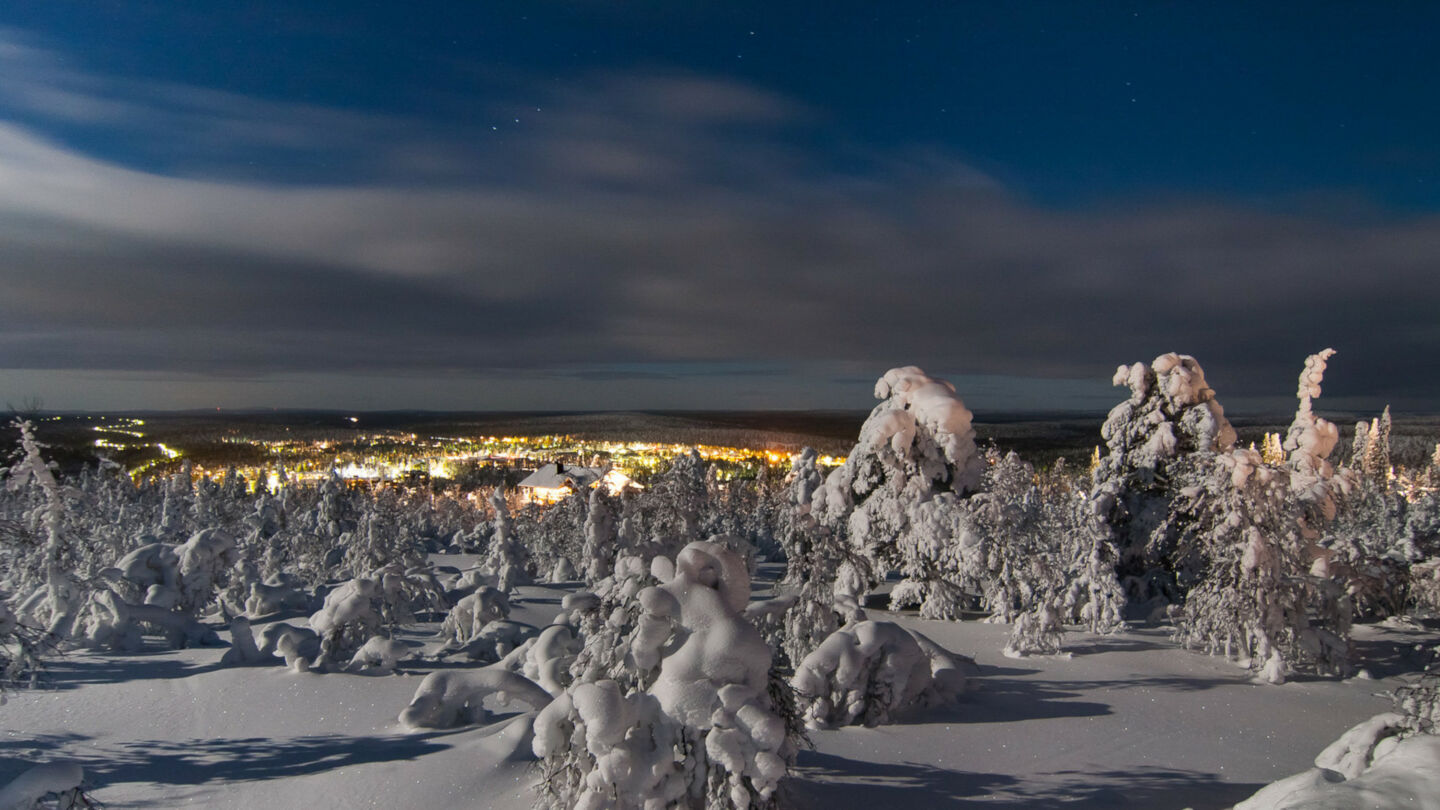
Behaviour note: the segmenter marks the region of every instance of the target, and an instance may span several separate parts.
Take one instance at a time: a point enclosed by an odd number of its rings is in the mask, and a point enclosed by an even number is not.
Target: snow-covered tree
[[[687,545],[673,562],[659,557],[653,567],[663,583],[643,590],[638,597],[644,611],[630,650],[637,667],[657,670],[655,681],[645,690],[630,690],[611,680],[576,682],[541,711],[535,720],[534,753],[542,759],[541,804],[553,808],[773,808],[776,789],[794,755],[783,720],[774,710],[769,691],[770,651],[761,636],[741,615],[749,596],[749,576],[741,557],[719,543],[698,540]]]
[[[582,562],[584,553],[584,527],[588,517],[590,496],[595,490],[578,489],[556,503],[543,508],[533,504],[509,517],[515,535],[527,554],[524,563],[524,568],[553,581],[556,571],[570,571],[569,579],[574,579],[573,573]]]
[[[576,623],[582,630],[583,646],[572,665],[574,680],[580,682],[615,680],[626,690],[649,685],[655,674],[650,667],[642,672],[630,652],[631,641],[639,624],[643,609],[638,597],[641,592],[658,583],[650,569],[639,556],[621,553],[616,558],[611,575],[597,582],[593,593],[567,596],[567,605],[576,615]]]
[[[1366,476],[1359,476],[1353,491],[1339,503],[1335,519],[1327,524],[1319,541],[1328,574],[1338,580],[1344,588],[1358,617],[1383,618],[1404,613],[1411,603],[1411,569],[1428,557],[1426,547],[1410,534],[1407,517],[1411,505],[1399,493]]]
[[[1015,454],[987,453],[987,468],[982,490],[966,502],[967,526],[960,543],[951,545],[965,590],[980,595],[979,607],[990,613],[993,620],[1013,623],[1014,631],[1006,649],[1011,654],[1048,654],[1057,652],[1064,622],[1082,622],[1093,632],[1110,632],[1120,628],[1124,596],[1116,579],[1112,549],[1088,521],[1091,514],[1060,470],[1045,479]]]
[[[525,564],[529,554],[515,532],[503,494],[498,489],[492,494],[491,505],[495,512],[495,518],[485,566],[497,579],[497,587],[503,592],[508,593],[525,580]]]
[[[18,418],[13,424],[19,433],[20,447],[17,462],[8,471],[6,486],[12,493],[26,489],[36,494],[38,503],[27,516],[28,525],[39,529],[43,536],[40,555],[32,555],[34,563],[20,567],[17,587],[32,593],[19,607],[21,621],[32,620],[44,628],[53,641],[60,642],[69,639],[84,603],[86,589],[73,573],[75,562],[74,551],[64,533],[66,506],[62,489],[41,452],[41,445],[35,437],[33,423]]]
[[[975,446],[971,415],[948,382],[933,379],[914,366],[891,369],[877,381],[874,393],[879,402],[862,426],[858,442],[842,466],[833,471],[812,497],[812,514],[863,554],[870,564],[870,571],[841,570],[839,579],[858,578],[856,596],[873,587],[886,572],[899,569],[906,578],[898,590],[905,599],[920,604],[927,615],[946,615],[958,589],[939,547],[951,545],[959,536],[936,537],[936,530],[955,528],[956,502],[979,487],[984,464]]]
[[[618,549],[618,535],[615,515],[610,498],[603,493],[600,487],[596,487],[589,495],[589,506],[583,527],[584,543],[581,555],[584,576],[587,584],[593,585],[612,572]]]
[[[819,453],[807,446],[794,459],[789,480],[787,503],[782,512],[780,535],[786,558],[785,584],[796,589],[794,602],[785,613],[782,645],[785,657],[792,665],[802,659],[845,622],[863,620],[865,615],[858,600],[865,580],[871,579],[869,559],[845,540],[842,527],[817,521],[812,511],[814,494],[825,482],[816,465]]]
[[[1362,427],[1364,423],[1357,423],[1354,441],[1351,453],[1350,466],[1369,478],[1377,481],[1383,486],[1387,486],[1392,466],[1391,451],[1391,438],[1392,426],[1390,410],[1388,404],[1380,417],[1373,419],[1367,427]]]
[[[310,617],[310,626],[320,638],[320,656],[310,666],[316,669],[323,670],[340,668],[381,627],[382,621],[379,609],[383,594],[381,582],[370,578],[360,577],[348,581],[327,595],[322,608]]]
[[[1117,574],[1129,597],[1143,614],[1180,599],[1184,590],[1194,583],[1193,562],[1180,556],[1176,538],[1184,531],[1171,507],[1181,489],[1200,475],[1216,454],[1230,451],[1237,437],[1196,359],[1171,352],[1157,357],[1150,365],[1140,363],[1118,367],[1112,382],[1129,387],[1131,396],[1111,410],[1101,430],[1107,447],[1093,474],[1090,498],[1097,518],[1091,527],[1117,550]]]
[[[1299,667],[1324,673],[1348,670],[1350,608],[1348,595],[1330,577],[1327,552],[1316,543],[1325,521],[1334,517],[1337,494],[1345,484],[1327,460],[1338,435],[1333,425],[1312,413],[1312,398],[1318,396],[1326,360],[1334,353],[1328,350],[1307,359],[1299,385],[1300,404],[1284,445],[1291,455],[1284,466],[1267,465],[1258,451],[1242,449],[1219,455],[1199,483],[1183,490],[1174,507],[1203,571],[1201,582],[1189,591],[1176,632],[1185,643],[1239,659],[1272,683],[1282,683],[1288,672]]]

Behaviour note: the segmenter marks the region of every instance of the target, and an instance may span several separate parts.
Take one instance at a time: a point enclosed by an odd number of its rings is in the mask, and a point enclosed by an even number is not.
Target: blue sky
[[[1440,384],[1411,366],[1439,349],[1440,107],[1434,101],[1440,7],[1426,3],[633,3],[31,3],[0,8],[0,285],[0,394],[66,408],[249,406],[494,408],[865,407],[871,382],[891,365],[916,364],[952,380],[974,408],[1105,408],[1113,367],[1174,350],[1197,355],[1223,402],[1284,405],[1306,354],[1334,345],[1327,396],[1339,406],[1432,409]]]

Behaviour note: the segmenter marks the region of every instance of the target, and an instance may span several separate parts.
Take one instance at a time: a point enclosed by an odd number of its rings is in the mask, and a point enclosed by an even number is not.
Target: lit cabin
[[[518,484],[525,503],[553,504],[576,492],[588,489],[598,482],[612,495],[617,494],[626,489],[642,488],[618,469],[607,467],[600,468],[571,465],[556,462],[542,466]]]

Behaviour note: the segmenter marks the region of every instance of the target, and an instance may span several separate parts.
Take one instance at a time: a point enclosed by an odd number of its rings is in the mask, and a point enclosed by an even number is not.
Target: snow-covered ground
[[[1374,679],[1296,680],[1281,686],[1264,685],[1226,660],[1177,649],[1164,629],[1142,629],[1107,637],[1070,633],[1065,657],[1010,659],[1001,655],[1009,628],[973,622],[943,622],[872,612],[919,630],[951,651],[973,656],[982,669],[979,687],[954,707],[884,726],[811,732],[815,749],[803,752],[785,791],[783,806],[810,808],[940,807],[1205,808],[1230,806],[1269,782],[1309,768],[1318,752],[1351,726],[1390,707],[1384,693],[1422,665],[1414,644],[1435,642],[1435,634],[1389,626],[1357,627],[1358,644]],[[533,802],[526,722],[513,716],[487,726],[437,732],[409,732],[396,719],[433,663],[410,662],[396,675],[294,673],[281,666],[220,668],[218,647],[124,655],[75,652],[50,663],[46,688],[14,694],[0,712],[0,786],[34,763],[64,759],[82,764],[95,797],[110,807],[468,807],[529,808]],[[510,618],[544,626],[569,588],[527,585]],[[405,637],[423,640],[437,628],[420,625]]]

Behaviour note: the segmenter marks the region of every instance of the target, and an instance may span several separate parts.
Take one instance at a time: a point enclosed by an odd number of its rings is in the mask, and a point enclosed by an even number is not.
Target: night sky
[[[1197,356],[1222,402],[1234,409],[1287,406],[1306,354],[1334,346],[1323,407],[1436,411],[1440,397],[1440,3],[781,2],[177,3],[23,1],[0,5],[0,400],[63,409],[310,407],[373,409],[863,408],[884,369],[912,363],[951,380],[974,410],[1105,409],[1124,393],[1108,384],[1115,367],[1173,350]]]

